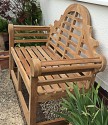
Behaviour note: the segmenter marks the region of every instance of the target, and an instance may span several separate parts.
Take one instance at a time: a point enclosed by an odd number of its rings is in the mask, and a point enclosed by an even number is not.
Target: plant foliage
[[[0,32],[7,32],[8,26],[8,21],[4,19],[1,17],[0,18]]]
[[[73,125],[108,125],[108,112],[107,108],[103,103],[103,102],[98,96],[98,90],[99,86],[97,86],[96,90],[94,87],[86,92],[85,92],[84,88],[80,91],[77,85],[73,85],[74,90],[74,94],[72,94],[68,89],[67,91],[68,97],[67,99],[63,99],[62,104],[61,102],[62,108],[62,110],[65,110],[69,113],[63,114],[65,113],[56,113],[60,116],[64,118],[70,123]]]
[[[39,24],[42,16],[42,12],[40,8],[40,4],[36,1],[38,0],[0,0],[0,13],[1,17],[2,17],[15,24],[20,24],[27,25],[25,24],[31,25],[35,25]]]

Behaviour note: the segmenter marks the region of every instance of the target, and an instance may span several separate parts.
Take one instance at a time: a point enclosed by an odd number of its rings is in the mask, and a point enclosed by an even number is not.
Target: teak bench
[[[63,120],[62,118],[54,120],[36,123],[36,117],[37,117],[36,113],[37,109],[36,106],[38,102],[42,102],[54,99],[57,99],[66,95],[66,87],[72,92],[73,89],[71,87],[73,81],[78,84],[79,88],[85,87],[87,91],[93,83],[95,79],[96,73],[104,70],[106,62],[104,57],[100,55],[95,51],[98,46],[98,42],[92,38],[91,31],[90,20],[90,16],[88,10],[83,6],[78,4],[74,4],[69,6],[61,17],[59,21],[54,21],[54,26],[50,25],[49,27],[45,26],[28,26],[14,25],[10,24],[9,27],[10,54],[10,73],[20,100],[26,120],[28,125],[49,125],[54,124],[63,125]],[[46,46],[28,46],[16,47],[15,44],[18,43],[31,43],[31,42],[35,43],[40,42],[46,42]],[[29,106],[27,107],[22,90],[22,81],[26,88],[29,96]]]

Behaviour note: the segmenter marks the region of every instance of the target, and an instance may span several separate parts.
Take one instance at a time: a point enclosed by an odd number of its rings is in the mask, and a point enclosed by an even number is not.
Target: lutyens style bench
[[[84,6],[77,4],[73,4],[68,7],[60,18],[60,20],[54,22],[54,26],[50,25],[51,26],[39,26],[17,25],[9,24],[9,33],[10,55],[10,65],[9,63],[11,77],[15,86],[16,91],[17,91],[20,102],[28,125],[63,125],[63,119],[61,118],[49,121],[40,122],[36,123],[37,113],[37,103],[46,101],[60,98],[66,96],[66,89],[68,89],[72,92],[73,91],[72,87],[71,87],[73,83],[77,83],[80,90],[83,86],[87,91],[94,82],[97,73],[104,70],[106,62],[104,57],[97,53],[96,49],[98,46],[98,42],[92,38],[92,28],[90,24],[90,16],[88,10]],[[25,100],[25,96],[23,90],[23,86],[25,86],[27,92],[29,97],[29,104],[27,104]],[[46,41],[46,45],[38,46],[38,43],[44,44],[42,43]]]

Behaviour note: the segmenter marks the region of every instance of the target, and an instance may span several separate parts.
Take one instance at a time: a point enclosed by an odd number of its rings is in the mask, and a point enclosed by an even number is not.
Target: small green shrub
[[[7,32],[8,26],[8,21],[4,19],[1,17],[0,18],[0,32]]]
[[[63,100],[61,104],[62,105],[62,109],[63,111],[66,110],[67,112],[66,114],[62,113],[56,113],[60,116],[64,118],[70,123],[73,125],[108,125],[108,110],[106,106],[104,105],[102,99],[101,101],[98,95],[98,90],[99,86],[98,85],[96,89],[93,87],[89,90],[86,92],[85,92],[84,88],[80,91],[77,85],[73,85],[74,90],[74,94],[72,94],[68,89],[67,92],[68,95],[67,99],[62,98],[64,99]]]
[[[21,25],[39,25],[42,17],[42,13],[39,2],[36,0],[0,0],[0,16],[5,19],[14,24]]]

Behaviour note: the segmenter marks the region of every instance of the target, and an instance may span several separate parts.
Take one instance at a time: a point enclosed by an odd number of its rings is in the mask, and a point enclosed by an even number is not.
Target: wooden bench
[[[101,71],[105,70],[106,61],[104,57],[100,55],[95,51],[98,46],[98,42],[92,38],[91,28],[90,23],[90,16],[88,10],[83,6],[78,4],[74,4],[69,6],[61,17],[59,21],[54,21],[54,26],[50,25],[49,27],[45,26],[28,26],[14,25],[10,24],[9,27],[10,54],[10,73],[23,109],[26,120],[28,125],[52,125],[50,124],[59,125],[63,125],[63,120],[62,118],[54,120],[42,122],[40,123],[36,123],[36,113],[37,109],[36,106],[38,102],[42,102],[54,99],[57,99],[61,97],[66,96],[66,88],[68,88],[72,93],[72,89],[71,85],[75,82],[81,88],[84,86],[87,91],[94,82],[96,74]],[[15,43],[30,43],[32,42],[34,43],[41,42],[39,43],[46,42],[46,46],[37,46],[15,47]],[[24,84],[27,90],[29,97],[29,106],[27,107],[22,90],[22,83]]]

